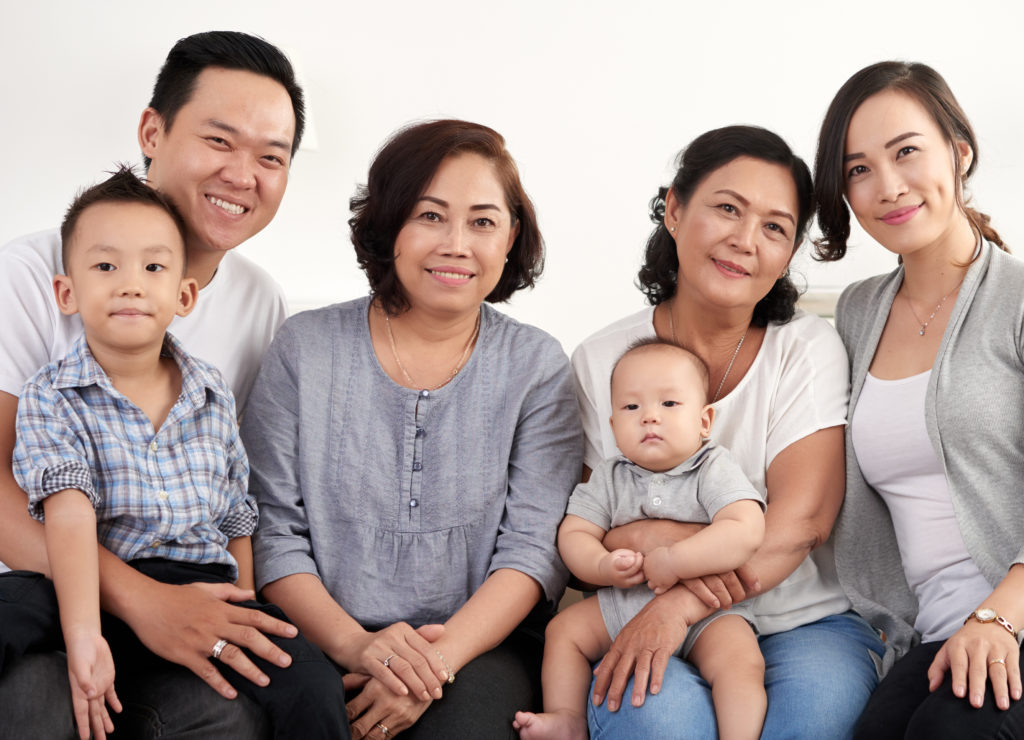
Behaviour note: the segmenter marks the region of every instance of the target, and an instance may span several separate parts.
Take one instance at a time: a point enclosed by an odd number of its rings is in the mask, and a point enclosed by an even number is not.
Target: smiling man
[[[303,95],[286,56],[262,39],[236,32],[208,32],[184,38],[172,48],[158,76],[150,103],[141,116],[138,137],[148,170],[147,182],[169,197],[181,211],[186,225],[187,274],[201,286],[195,312],[170,324],[170,330],[190,353],[220,368],[242,410],[261,357],[286,313],[282,292],[268,274],[231,249],[263,229],[273,219],[285,191],[290,165],[304,128]],[[118,736],[145,737],[200,730],[210,737],[248,737],[258,735],[264,720],[250,703],[221,700],[237,696],[211,660],[211,650],[224,639],[233,646],[219,652],[219,661],[259,684],[266,677],[236,645],[283,666],[291,660],[261,633],[291,636],[295,629],[258,612],[230,604],[251,594],[232,587],[172,586],[153,581],[100,548],[101,596],[104,610],[122,620],[149,649],[168,660],[165,672],[137,676],[120,668],[117,689],[125,705]],[[0,249],[0,313],[6,320],[0,343],[0,559],[10,567],[49,574],[42,526],[28,515],[26,494],[14,482],[11,466],[17,399],[25,380],[45,364],[64,355],[82,331],[80,318],[61,315],[53,298],[52,276],[63,272],[60,235],[55,229],[18,239]],[[4,664],[0,688],[0,705],[5,707],[0,736],[70,738],[74,733],[63,655],[47,652]],[[24,604],[26,621],[33,618],[28,594],[4,592],[11,580],[0,576],[0,600]]]

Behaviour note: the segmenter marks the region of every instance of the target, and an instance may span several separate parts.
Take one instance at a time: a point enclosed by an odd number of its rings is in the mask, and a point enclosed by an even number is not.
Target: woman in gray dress
[[[531,286],[542,269],[543,247],[534,212],[501,136],[487,127],[461,121],[434,121],[399,130],[376,156],[365,187],[352,199],[351,239],[371,285],[368,297],[297,315],[284,325],[267,355],[249,402],[242,429],[252,466],[252,486],[261,506],[261,524],[254,543],[258,586],[339,666],[348,687],[361,689],[348,703],[354,738],[387,738],[405,730],[410,737],[498,737],[510,735],[514,710],[538,703],[541,630],[568,578],[555,549],[555,532],[582,464],[582,435],[569,364],[556,339],[493,310],[487,303],[505,301],[518,289]]]

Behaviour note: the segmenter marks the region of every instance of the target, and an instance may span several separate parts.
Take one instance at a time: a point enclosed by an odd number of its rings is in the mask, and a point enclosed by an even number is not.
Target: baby
[[[708,370],[696,355],[676,345],[650,338],[633,344],[616,363],[611,376],[612,415],[610,421],[621,456],[607,460],[573,494],[557,536],[561,557],[579,580],[601,586],[597,597],[574,604],[554,618],[547,629],[542,675],[545,713],[517,712],[514,723],[522,738],[587,738],[585,706],[593,664],[607,652],[615,635],[648,601],[683,580],[732,570],[746,563],[761,544],[764,533],[764,502],[727,450],[706,442],[715,411],[708,403]],[[711,686],[719,732],[722,739],[759,737],[767,705],[763,659],[748,615],[739,608],[714,614],[689,631],[679,653],[694,663]],[[601,542],[607,530],[644,518],[661,518],[709,524],[686,540],[645,553],[622,549],[609,552]]]
[[[69,209],[62,226],[64,272],[54,278],[55,297],[62,313],[80,313],[85,332],[66,357],[41,369],[25,386],[19,401],[13,471],[28,496],[31,514],[44,521],[46,544],[53,582],[27,571],[5,575],[25,578],[33,596],[19,605],[0,603],[0,671],[3,654],[17,655],[50,646],[61,632],[66,646],[72,701],[81,738],[103,737],[114,728],[106,708],[121,709],[114,687],[115,666],[163,660],[147,651],[124,624],[105,616],[101,622],[97,541],[137,569],[159,581],[175,584],[236,582],[242,589],[253,589],[251,535],[257,523],[257,507],[247,491],[248,461],[239,439],[232,394],[217,369],[189,355],[166,330],[175,316],[188,315],[197,299],[197,281],[185,276],[184,222],[171,203],[124,167],[104,182],[81,193]],[[265,675],[258,685],[233,672],[224,673],[233,686],[266,708],[277,736],[349,738],[341,678],[320,650],[299,636],[288,640],[270,637],[293,657],[288,669],[256,658]],[[210,648],[212,659],[237,649],[226,634]],[[279,608],[250,601],[242,605],[285,619]]]

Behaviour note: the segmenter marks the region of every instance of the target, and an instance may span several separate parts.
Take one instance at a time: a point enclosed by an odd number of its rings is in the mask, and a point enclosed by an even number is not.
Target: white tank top
[[[973,562],[963,541],[942,465],[928,437],[925,418],[925,399],[931,371],[898,380],[881,380],[868,373],[851,422],[852,443],[864,478],[883,498],[891,514],[907,581],[920,603],[915,626],[925,641],[945,640],[961,627],[966,616],[988,597],[993,589]]]

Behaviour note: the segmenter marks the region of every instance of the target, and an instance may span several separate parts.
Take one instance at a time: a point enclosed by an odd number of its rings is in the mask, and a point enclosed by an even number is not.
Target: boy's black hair
[[[186,237],[186,225],[179,211],[167,197],[148,185],[135,174],[131,166],[120,163],[108,179],[79,192],[66,211],[60,230],[62,245],[62,269],[67,273],[68,263],[68,255],[72,237],[79,218],[84,211],[91,206],[101,203],[136,203],[161,209],[173,220],[184,244]],[[187,258],[187,250],[183,250],[183,265]]]

